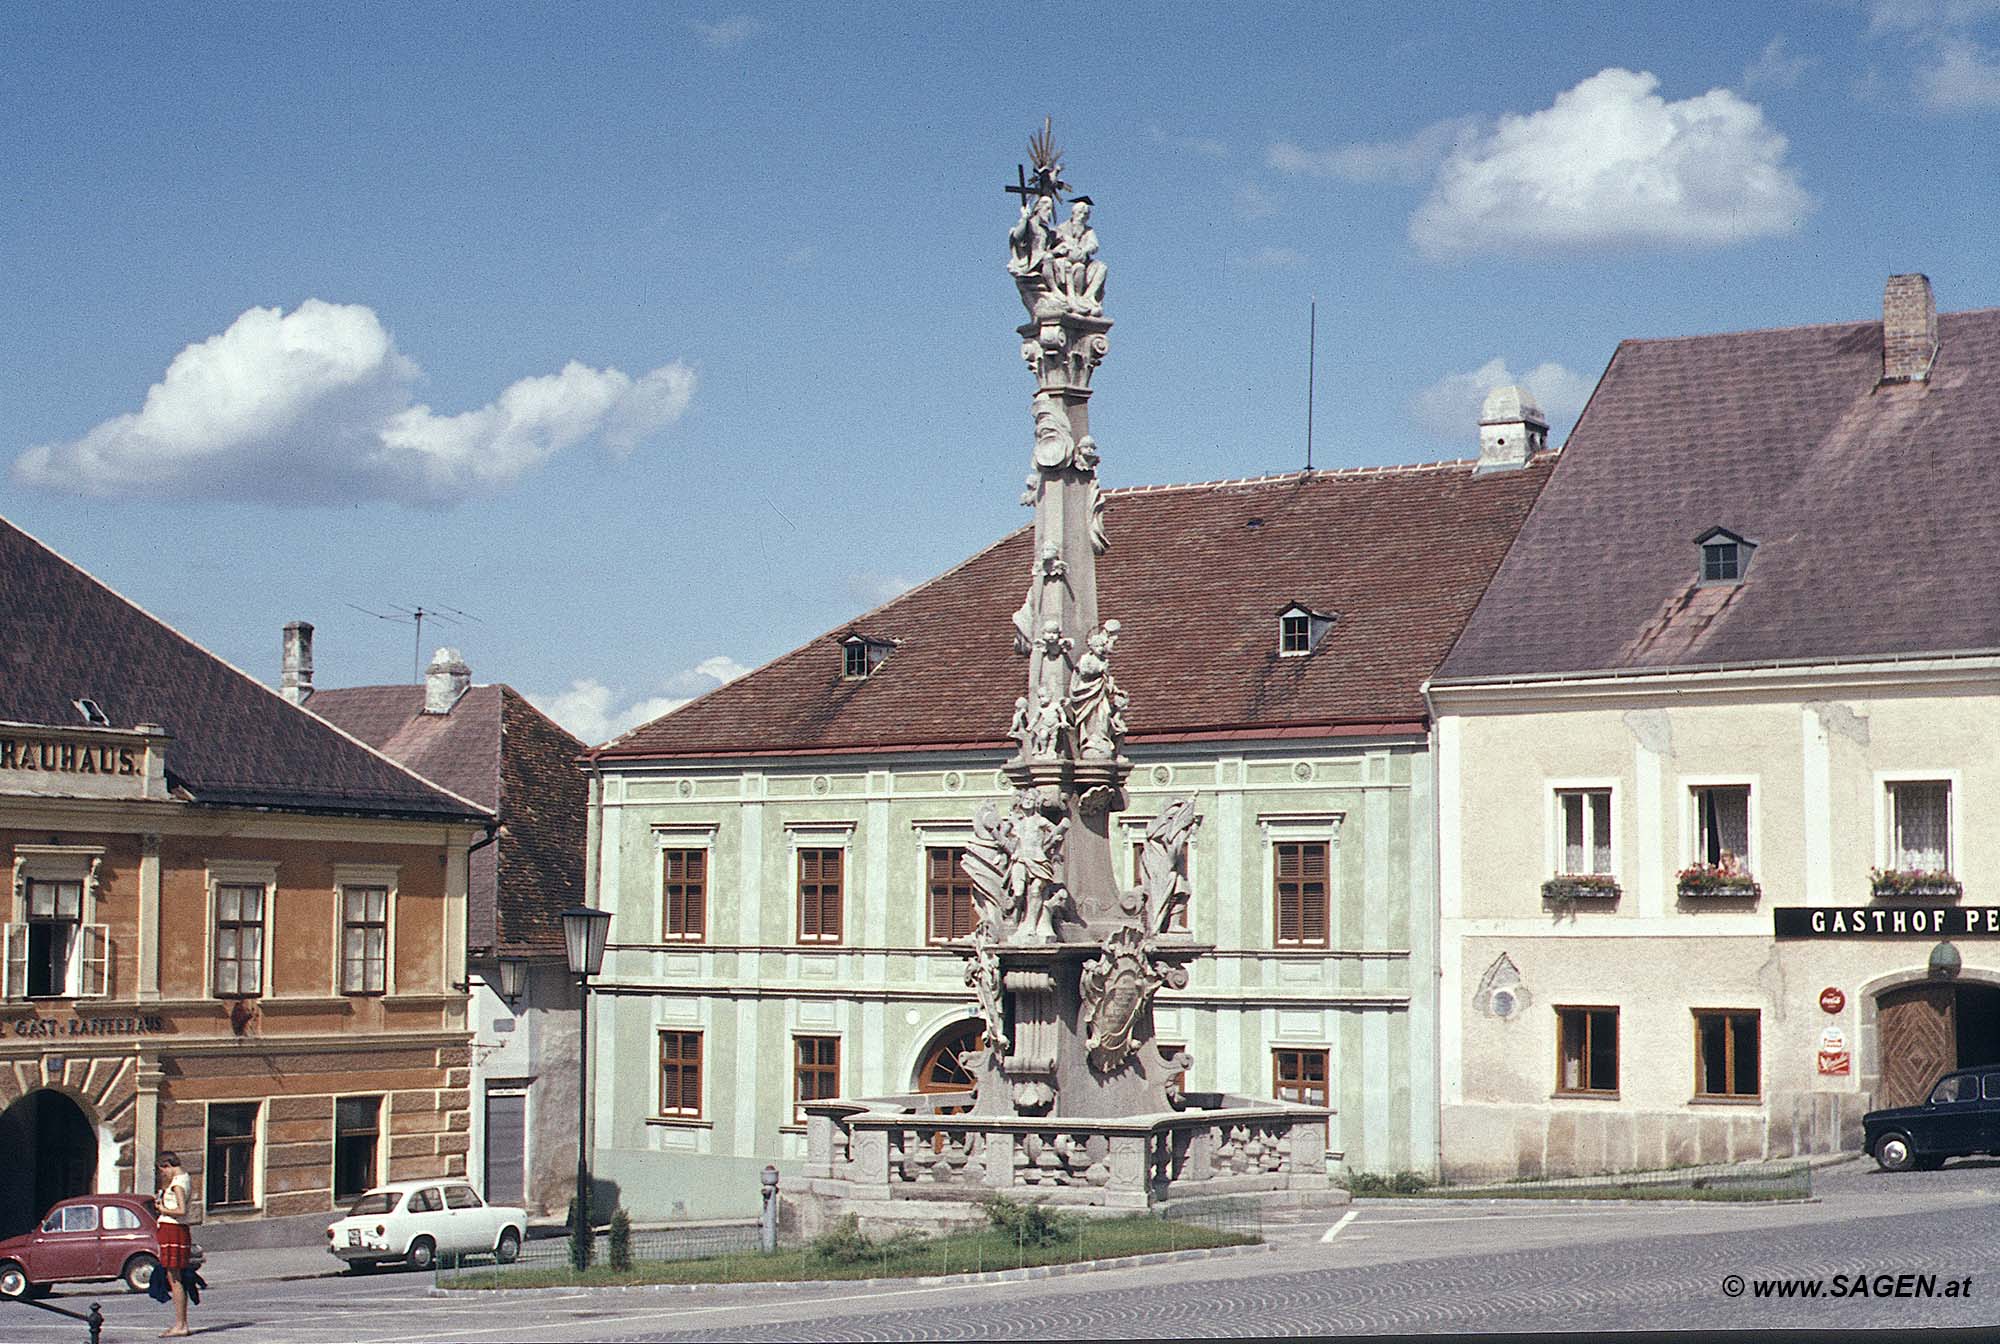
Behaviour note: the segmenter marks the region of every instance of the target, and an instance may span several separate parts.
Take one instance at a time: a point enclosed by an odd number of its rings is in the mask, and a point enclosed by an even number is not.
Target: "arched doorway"
[[[915,1077],[916,1090],[922,1093],[958,1092],[971,1090],[977,1080],[961,1061],[960,1056],[984,1047],[983,1025],[975,1019],[952,1024],[936,1035],[922,1053]],[[939,1107],[941,1113],[960,1111],[966,1107]]]
[[[0,1238],[30,1230],[50,1204],[94,1190],[99,1156],[99,1142],[87,1116],[73,1099],[53,1089],[41,1088],[26,1094],[0,1114],[0,1152],[8,1155],[0,1167]]]
[[[1954,1069],[2000,1063],[2000,986],[1930,981],[1889,990],[1877,998],[1877,1037],[1879,1044],[1880,1086],[1874,1105],[1883,1108],[1922,1103],[1940,1075]]]

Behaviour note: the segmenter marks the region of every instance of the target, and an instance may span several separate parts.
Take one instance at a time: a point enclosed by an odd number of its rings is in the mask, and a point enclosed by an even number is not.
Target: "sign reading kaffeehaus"
[[[125,799],[164,797],[164,747],[166,734],[147,724],[134,729],[76,728],[0,723],[0,794]]]
[[[1773,909],[1774,936],[1785,939],[2000,937],[2000,907],[1942,906],[1908,906],[1873,907],[1777,907]]]

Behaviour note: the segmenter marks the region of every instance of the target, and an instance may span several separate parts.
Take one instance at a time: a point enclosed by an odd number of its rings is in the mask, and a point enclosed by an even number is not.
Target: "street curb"
[[[1669,1209],[1712,1208],[1750,1209],[1807,1205],[1823,1202],[1818,1196],[1794,1199],[1760,1200],[1577,1199],[1469,1196],[1461,1199],[1437,1197],[1369,1197],[1355,1199],[1354,1206],[1386,1208],[1440,1207],[1525,1208],[1546,1207],[1569,1208],[1665,1208]]]
[[[496,1292],[517,1294],[572,1295],[582,1292],[660,1293],[739,1293],[770,1289],[879,1288],[897,1286],[949,1286],[1034,1280],[1116,1269],[1188,1262],[1275,1251],[1273,1243],[1262,1242],[1251,1245],[1194,1249],[1174,1252],[1159,1252],[1072,1263],[963,1274],[827,1280],[778,1280],[709,1284],[574,1285],[511,1289],[454,1289],[434,1286],[425,1291],[428,1297],[455,1297],[465,1293]]]

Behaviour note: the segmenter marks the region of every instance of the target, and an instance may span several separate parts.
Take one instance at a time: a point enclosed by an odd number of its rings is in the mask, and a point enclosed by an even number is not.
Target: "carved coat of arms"
[[[1185,969],[1174,965],[1161,966],[1152,959],[1146,936],[1139,929],[1127,925],[1116,930],[1101,944],[1101,955],[1084,966],[1080,979],[1090,1063],[1098,1072],[1110,1072],[1121,1066],[1133,1051],[1135,1031],[1160,985],[1184,986],[1188,978]]]

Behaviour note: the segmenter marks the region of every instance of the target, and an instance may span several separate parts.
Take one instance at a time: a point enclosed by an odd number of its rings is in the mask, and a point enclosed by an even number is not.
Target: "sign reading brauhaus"
[[[1778,907],[1773,909],[1774,935],[1782,939],[1832,939],[1856,937],[1922,938],[1955,937],[2000,937],[2000,907],[1922,906],[1888,907]]]

